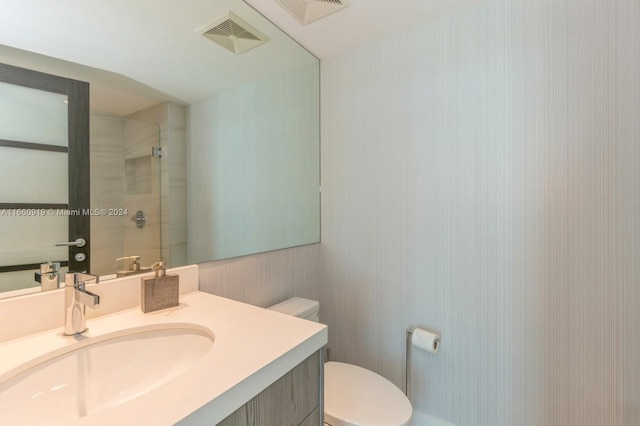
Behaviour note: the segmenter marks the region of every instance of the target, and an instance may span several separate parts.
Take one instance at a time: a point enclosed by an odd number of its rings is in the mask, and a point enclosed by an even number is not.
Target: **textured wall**
[[[320,281],[319,244],[304,246],[218,261],[199,264],[199,290],[262,307],[268,307],[294,296],[303,297],[319,301]]]
[[[419,410],[463,426],[559,425],[568,426],[636,425],[640,423],[640,65],[640,2],[633,0],[491,0],[481,6],[394,34],[322,63],[322,255],[321,319],[330,326],[330,342],[335,358],[372,368],[401,386],[403,382],[404,331],[407,326],[426,326],[442,333],[442,349],[436,357],[416,351],[414,359],[413,404]]]

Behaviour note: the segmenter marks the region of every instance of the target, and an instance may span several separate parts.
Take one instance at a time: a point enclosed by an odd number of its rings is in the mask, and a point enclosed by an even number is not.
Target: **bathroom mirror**
[[[132,259],[116,260],[123,257],[140,256],[139,265],[145,268],[161,258],[173,266],[227,258],[319,242],[319,61],[242,0],[191,0],[187,6],[181,1],[117,0],[98,5],[78,0],[49,1],[26,0],[7,7],[0,19],[0,62],[90,83],[91,123],[91,210],[122,211],[122,215],[95,215],[91,217],[91,264],[88,271],[105,276],[129,269]],[[6,296],[41,289],[33,279],[35,270],[0,273],[0,292]],[[0,247],[0,268],[7,265],[15,247]],[[58,260],[36,255],[29,263]],[[135,239],[147,231],[150,237]],[[63,11],[74,10],[73,17]]]

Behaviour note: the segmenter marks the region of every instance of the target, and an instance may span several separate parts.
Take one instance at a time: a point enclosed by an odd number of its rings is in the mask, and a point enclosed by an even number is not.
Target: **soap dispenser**
[[[179,306],[179,276],[175,275],[166,275],[166,269],[165,262],[161,261],[152,265],[152,269],[155,273],[154,277],[142,279],[141,292],[141,310],[145,313],[152,312],[171,307]]]

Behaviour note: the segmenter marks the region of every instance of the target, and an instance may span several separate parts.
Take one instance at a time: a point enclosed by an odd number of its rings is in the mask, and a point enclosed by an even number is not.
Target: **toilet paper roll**
[[[431,353],[436,354],[439,348],[440,344],[440,336],[436,334],[430,332],[416,327],[413,331],[411,341],[413,346],[424,350]]]

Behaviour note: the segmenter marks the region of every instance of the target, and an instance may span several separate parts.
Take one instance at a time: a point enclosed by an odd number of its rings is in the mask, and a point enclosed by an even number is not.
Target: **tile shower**
[[[91,205],[100,208],[126,209],[127,214],[121,217],[99,216],[92,218],[91,229],[93,241],[92,272],[100,274],[108,274],[127,266],[115,260],[124,256],[140,256],[140,265],[147,266],[161,259],[173,264],[184,264],[186,260],[186,215],[178,207],[186,204],[182,198],[186,197],[185,116],[184,107],[175,104],[163,103],[125,117],[119,117],[95,111],[91,113],[91,164],[92,170]],[[145,221],[142,229],[136,226],[135,216],[137,211],[144,212]],[[162,147],[162,158],[157,158],[151,154],[154,147]]]

